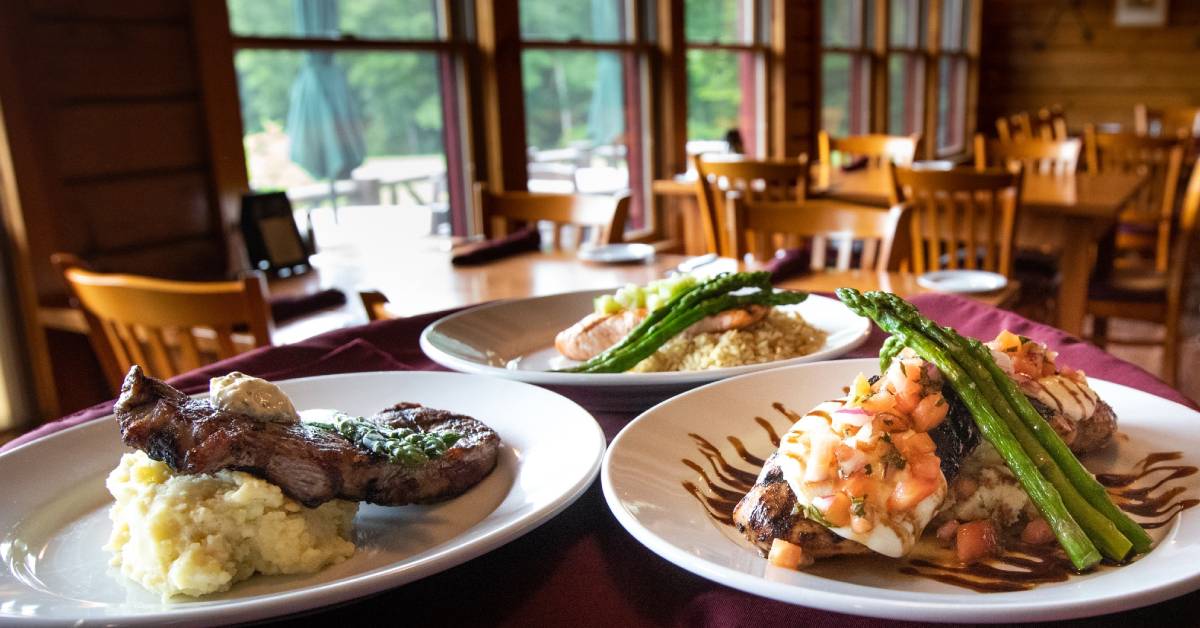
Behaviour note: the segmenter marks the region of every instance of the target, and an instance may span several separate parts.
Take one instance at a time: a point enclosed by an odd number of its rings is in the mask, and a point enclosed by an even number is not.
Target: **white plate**
[[[681,483],[702,483],[700,474],[683,464],[682,459],[697,461],[710,476],[714,472],[688,435],[694,433],[711,441],[733,465],[755,473],[759,470],[741,461],[726,436],[738,437],[750,453],[764,459],[774,450],[755,417],[766,418],[781,434],[790,423],[771,406],[775,401],[801,413],[839,394],[858,372],[877,373],[877,360],[865,359],[803,365],[763,372],[711,384],[663,402],[635,419],[611,443],[600,478],[607,502],[620,523],[645,546],[684,569],[723,584],[764,597],[837,612],[913,621],[998,622],[1053,620],[1109,613],[1154,603],[1200,588],[1200,510],[1187,510],[1165,527],[1150,531],[1157,541],[1156,548],[1134,563],[1019,592],[985,594],[899,573],[896,564],[871,560],[874,569],[853,569],[854,561],[830,560],[805,573],[770,566],[733,528],[716,523]],[[1200,414],[1176,403],[1110,382],[1091,380],[1097,392],[1117,411],[1122,433],[1101,457],[1086,462],[1102,469],[1126,469],[1151,451],[1184,451],[1181,464],[1197,465],[1200,460]],[[1170,481],[1169,485],[1186,487],[1182,497],[1195,498],[1200,490],[1200,474]],[[1166,473],[1150,477],[1150,484],[1164,477]]]
[[[425,329],[420,338],[421,349],[433,360],[449,368],[464,372],[485,374],[543,385],[621,387],[683,387],[780,366],[829,359],[853,350],[866,339],[871,329],[870,321],[853,313],[837,300],[812,294],[802,303],[786,307],[800,312],[808,323],[827,332],[827,342],[817,352],[801,357],[760,364],[685,372],[588,374],[555,372],[550,370],[568,365],[553,347],[555,335],[592,311],[594,297],[614,290],[594,290],[487,304],[442,318]]]
[[[446,373],[388,372],[325,376],[279,382],[298,408],[338,408],[353,413],[372,413],[404,399],[471,415],[497,430],[504,443],[496,470],[462,497],[431,506],[380,507],[363,504],[355,521],[356,553],[350,559],[309,576],[255,576],[223,594],[168,603],[113,571],[102,548],[111,529],[106,513],[111,500],[103,481],[124,451],[114,419],[100,420],[74,427],[0,455],[0,532],[0,553],[5,567],[0,572],[0,623],[111,624],[228,624],[287,614],[344,601],[391,588],[455,566],[523,535],[571,504],[594,481],[604,449],[604,436],[592,417],[574,402],[545,389],[500,379]]]
[[[917,277],[918,284],[925,288],[942,292],[967,294],[991,292],[1005,287],[1008,282],[1007,278],[1000,274],[992,272],[975,270],[945,270],[924,273]]]
[[[578,252],[578,257],[583,260],[591,262],[616,264],[637,262],[641,262],[653,259],[656,252],[653,246],[643,243],[619,243],[597,246],[581,247]]]

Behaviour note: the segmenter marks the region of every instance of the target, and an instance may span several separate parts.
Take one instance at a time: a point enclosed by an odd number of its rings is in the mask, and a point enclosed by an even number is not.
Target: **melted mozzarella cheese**
[[[833,493],[837,474],[833,450],[839,443],[857,448],[858,443],[871,440],[871,423],[845,437],[834,430],[831,419],[845,405],[841,400],[823,402],[794,424],[782,438],[777,459],[780,467],[802,510],[806,510],[817,500]],[[855,531],[851,525],[828,527],[833,533],[861,544],[878,553],[893,557],[903,556],[913,548],[947,494],[947,482],[940,472],[936,490],[907,511],[891,512],[884,506],[896,479],[905,479],[908,470],[893,470],[891,480],[885,480],[879,453],[884,447],[878,447],[873,454],[867,454],[870,463],[877,471],[873,474],[877,484],[872,526],[864,532]]]

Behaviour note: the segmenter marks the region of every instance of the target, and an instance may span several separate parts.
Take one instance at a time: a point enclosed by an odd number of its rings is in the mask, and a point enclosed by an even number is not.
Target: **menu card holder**
[[[250,263],[254,268],[283,277],[308,272],[311,268],[309,261],[310,249],[302,238],[296,225],[289,199],[284,192],[249,193],[242,197],[241,216],[241,228]]]

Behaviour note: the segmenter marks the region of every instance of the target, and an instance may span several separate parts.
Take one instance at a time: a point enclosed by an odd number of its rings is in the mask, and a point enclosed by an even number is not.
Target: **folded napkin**
[[[346,294],[335,288],[330,288],[312,294],[294,295],[277,295],[269,298],[269,305],[273,319],[276,324],[325,309],[344,305],[347,301]]]
[[[867,167],[869,160],[867,156],[861,156],[846,163],[841,166],[841,170],[845,172],[849,172],[863,169]]]
[[[805,246],[798,248],[779,250],[773,258],[764,265],[763,269],[771,273],[771,283],[778,283],[784,280],[805,275],[811,272],[811,250]]]
[[[541,238],[535,224],[514,232],[505,237],[467,245],[456,249],[451,260],[452,264],[458,266],[483,264],[501,259],[512,255],[540,250]]]

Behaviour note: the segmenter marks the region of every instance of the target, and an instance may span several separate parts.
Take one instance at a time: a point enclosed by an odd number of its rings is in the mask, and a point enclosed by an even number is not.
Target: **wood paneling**
[[[803,153],[814,155],[820,97],[818,82],[817,31],[820,18],[820,5],[813,0],[776,0],[773,5],[772,62],[772,77],[770,83],[774,129],[771,140],[771,155],[777,158],[794,157]]]
[[[1166,28],[1119,28],[1113,25],[1113,1],[1091,0],[1075,3],[1034,0],[991,0],[983,3],[982,68],[979,112],[982,129],[991,130],[995,117],[1023,110],[1035,112],[1038,108],[1057,103],[1066,109],[1068,125],[1076,131],[1084,124],[1114,122],[1132,128],[1134,104],[1143,102],[1152,106],[1200,104],[1200,75],[1195,72],[1196,59],[1200,56],[1200,2],[1171,1]],[[1084,38],[1084,23],[1093,35],[1090,41]],[[1078,4],[1082,15],[1070,11],[1069,4]]]
[[[195,97],[197,90],[196,68],[189,41],[190,31],[185,24],[68,21],[40,23],[35,27],[31,41],[44,61],[43,71],[39,74],[40,88],[52,102],[97,100],[152,99],[167,97]]]
[[[59,108],[55,116],[50,139],[54,146],[59,176],[68,179],[186,168],[205,167],[207,158],[202,112],[199,103],[191,101],[126,104],[72,105]]]
[[[10,232],[22,236],[15,244],[18,291],[34,304],[23,304],[28,336],[39,336],[37,304],[61,304],[65,299],[63,283],[48,261],[51,253],[60,249],[78,255],[105,269],[178,277],[209,277],[229,271],[224,223],[215,198],[213,148],[194,32],[191,0],[124,0],[120,2],[95,2],[91,0],[26,0],[0,3],[0,58],[0,93],[3,97],[3,121],[10,139],[7,148],[17,184],[12,202],[5,205]],[[68,344],[54,343],[50,348],[56,374],[36,373],[44,397],[47,382],[72,381],[72,369],[79,361]],[[236,150],[226,150],[222,164],[244,169],[238,128],[232,139]],[[48,360],[45,341],[28,341],[30,363],[36,366]],[[53,407],[53,399],[41,401],[43,419]]]

